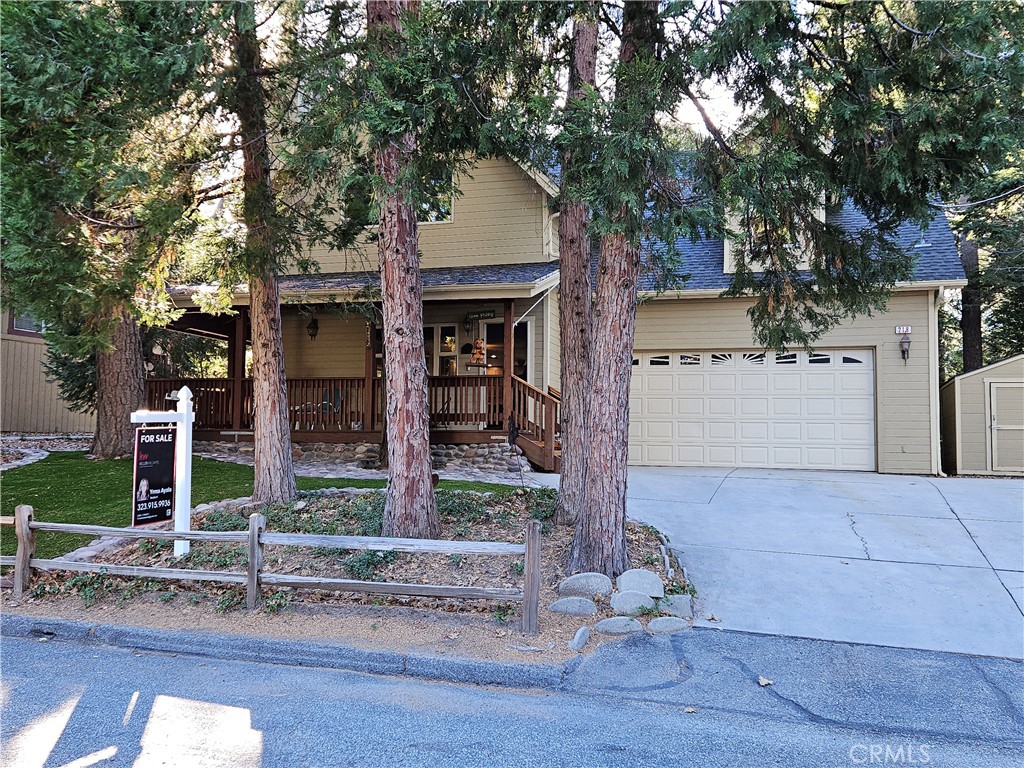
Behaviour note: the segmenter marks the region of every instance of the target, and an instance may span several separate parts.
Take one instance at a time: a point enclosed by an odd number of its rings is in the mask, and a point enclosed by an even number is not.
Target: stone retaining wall
[[[522,452],[517,446],[513,455],[507,442],[487,444],[431,444],[432,465],[435,470],[468,468],[504,472],[530,471],[530,464],[521,456]],[[315,462],[352,463],[364,469],[378,468],[380,445],[375,442],[343,443],[310,442],[292,443],[293,460]],[[253,443],[206,441],[197,441],[194,445],[195,453],[252,455],[254,451]]]

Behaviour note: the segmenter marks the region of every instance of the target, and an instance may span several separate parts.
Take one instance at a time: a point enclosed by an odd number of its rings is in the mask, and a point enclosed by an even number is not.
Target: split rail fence
[[[62,570],[154,579],[210,582],[245,585],[248,609],[256,609],[262,602],[261,587],[287,588],[429,597],[518,601],[523,603],[523,632],[529,635],[537,635],[540,580],[540,521],[532,520],[527,523],[524,544],[483,541],[461,541],[278,533],[266,531],[266,517],[255,513],[249,516],[249,531],[169,531],[134,528],[124,528],[36,521],[30,505],[17,506],[13,517],[0,517],[0,525],[16,527],[17,554],[0,557],[0,566],[14,566],[14,594],[20,596],[30,589],[33,571]],[[389,551],[420,554],[435,553],[458,555],[501,555],[522,556],[524,560],[524,589],[378,582],[263,572],[263,547],[268,544],[364,551]],[[248,565],[246,573],[106,564],[34,557],[36,531],[141,539],[248,544]]]

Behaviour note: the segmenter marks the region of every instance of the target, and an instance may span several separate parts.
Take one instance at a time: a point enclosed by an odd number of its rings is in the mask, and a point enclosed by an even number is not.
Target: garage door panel
[[[739,447],[739,464],[745,466],[760,466],[767,467],[770,463],[770,451],[768,446],[764,445],[744,445]]]
[[[645,414],[651,416],[671,416],[674,412],[675,402],[674,398],[658,396],[651,396],[645,402]]]
[[[740,422],[738,438],[744,442],[762,442],[767,443],[769,439],[769,424],[766,422]]]
[[[769,411],[769,402],[767,398],[757,398],[745,397],[739,400],[739,415],[745,417],[766,417]]]
[[[787,393],[797,393],[801,391],[802,385],[802,377],[798,374],[794,373],[790,374],[775,373],[772,378],[772,387],[774,392]]]
[[[802,412],[802,400],[795,398],[774,397],[770,402],[772,415],[778,417],[799,417]]]
[[[764,374],[741,374],[739,378],[739,385],[740,392],[747,393],[767,393],[769,390],[769,377]]]
[[[677,416],[703,416],[705,411],[705,404],[703,399],[691,398],[677,398],[675,402],[676,406],[675,410]]]
[[[833,468],[838,466],[837,461],[837,449],[834,447],[809,447],[805,448],[805,454],[806,466],[814,468]]]
[[[804,435],[805,441],[809,443],[834,442],[837,436],[837,431],[835,423],[829,422],[809,422],[805,424]]]
[[[700,373],[687,373],[683,374],[676,374],[674,378],[675,382],[675,393],[700,393],[704,392],[704,376]]]
[[[734,416],[736,412],[736,401],[732,399],[716,397],[714,398],[709,398],[707,402],[707,414],[710,416]]]
[[[671,444],[662,445],[653,444],[645,446],[646,461],[650,464],[672,464],[674,457],[674,450]]]
[[[630,460],[653,465],[693,465],[875,469],[874,383],[873,354],[868,350],[820,350],[785,354],[705,350],[641,353],[634,368],[632,415],[642,426],[630,429],[631,443],[639,441],[641,450],[630,449]]]
[[[708,390],[713,393],[734,392],[737,390],[737,378],[736,374],[728,373],[730,374],[708,374]]]
[[[801,422],[773,422],[771,426],[771,434],[773,441],[798,442],[803,439],[803,430]]]
[[[679,440],[703,440],[705,436],[705,422],[683,421],[677,421],[675,424],[675,437]]]
[[[808,417],[834,417],[836,413],[836,403],[833,398],[809,397],[804,402],[804,414]]]
[[[674,437],[673,423],[670,419],[663,421],[649,421],[644,424],[644,439],[651,440],[670,440]]]
[[[738,464],[737,458],[737,446],[719,446],[709,445],[706,450],[707,460],[708,464],[715,465],[734,466]]]
[[[853,397],[851,398],[843,398],[838,400],[838,416],[845,418],[857,418],[868,419],[873,415],[874,405],[872,397]]]
[[[676,464],[683,465],[696,465],[698,466],[707,464],[704,453],[704,446],[686,445],[677,445],[675,449]]]
[[[722,440],[735,441],[737,438],[735,422],[707,422],[707,436],[708,440]]]

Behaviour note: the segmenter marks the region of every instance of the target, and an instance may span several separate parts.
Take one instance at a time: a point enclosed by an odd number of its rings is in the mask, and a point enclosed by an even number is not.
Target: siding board
[[[71,412],[60,398],[58,386],[47,381],[42,366],[46,353],[46,346],[41,338],[2,333],[0,338],[0,428],[5,432],[90,433],[95,430],[95,416]],[[7,328],[7,320],[4,316],[3,327]]]

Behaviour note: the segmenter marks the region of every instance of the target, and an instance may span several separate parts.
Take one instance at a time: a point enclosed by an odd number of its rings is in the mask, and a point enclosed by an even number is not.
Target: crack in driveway
[[[856,521],[851,511],[847,510],[845,514],[849,521],[851,530],[860,541],[864,550],[865,556],[869,561],[871,558],[865,538],[856,530]]]

